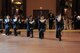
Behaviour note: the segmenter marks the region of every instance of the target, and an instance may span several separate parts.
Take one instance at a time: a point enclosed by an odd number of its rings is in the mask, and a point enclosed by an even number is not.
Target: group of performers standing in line
[[[5,33],[6,35],[10,35],[10,24],[9,24],[11,21],[14,31],[14,35],[17,36],[18,35],[17,31],[18,27],[17,26],[20,20],[19,19],[17,15],[13,16],[15,17],[11,19],[13,20],[10,20],[10,16],[8,15],[7,15],[4,21],[5,25]],[[33,33],[35,22],[34,18],[32,17],[34,16],[28,16],[30,17],[26,18],[25,23],[26,23],[26,27],[27,31],[26,29],[27,33],[27,37],[29,37],[33,38],[34,37]],[[58,40],[61,41],[61,32],[64,28],[64,22],[62,17],[60,13],[55,19],[56,21],[56,38],[60,39]],[[44,38],[44,33],[46,29],[46,19],[43,15],[39,17],[38,22],[38,26],[39,34],[39,38],[42,39]]]
[[[14,33],[15,36],[17,36],[17,28],[18,20],[19,22],[18,16],[15,15],[13,19],[10,19],[10,16],[8,14],[4,20],[5,29],[5,33],[6,35],[10,35],[10,23],[13,25]]]

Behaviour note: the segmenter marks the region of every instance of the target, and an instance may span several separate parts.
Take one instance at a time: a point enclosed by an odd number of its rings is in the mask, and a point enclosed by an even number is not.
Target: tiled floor
[[[21,35],[20,35],[16,37],[13,35],[8,36],[2,35],[0,35],[0,53],[80,53],[80,33],[76,32],[64,32],[62,33],[63,37],[62,35],[62,41],[61,42],[56,39],[55,36],[55,32],[51,31],[46,31],[45,34],[45,39],[42,40],[38,38],[38,33],[36,30],[34,33],[34,38],[30,38],[28,37],[27,39],[26,34],[26,32],[22,32]]]

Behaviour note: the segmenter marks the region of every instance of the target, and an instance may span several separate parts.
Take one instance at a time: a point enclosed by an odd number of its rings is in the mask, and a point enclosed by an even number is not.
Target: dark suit
[[[14,31],[14,35],[17,36],[17,30],[18,20],[15,20],[15,17],[12,22]]]
[[[2,26],[3,22],[2,24],[3,20],[4,19],[0,19],[0,33],[3,33]]]
[[[27,24],[27,37],[29,37],[31,33],[31,38],[33,38],[33,34],[34,24],[34,20],[32,20],[28,19]]]
[[[52,29],[53,27],[54,22],[53,21],[55,20],[54,15],[50,16],[49,14],[49,29]]]
[[[10,20],[6,18],[5,19],[4,21],[5,25],[5,34],[8,35],[9,35],[10,25],[9,24]]]
[[[46,29],[46,23],[45,25],[46,20],[43,22],[42,23],[39,19],[38,23],[39,33],[39,38],[42,39],[44,38],[44,33]]]
[[[64,28],[64,22],[62,17],[60,21],[59,22],[56,18],[56,38],[60,38],[58,39],[61,40],[61,33]]]

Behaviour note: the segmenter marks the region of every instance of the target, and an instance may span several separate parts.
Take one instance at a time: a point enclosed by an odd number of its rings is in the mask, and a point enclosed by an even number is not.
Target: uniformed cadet
[[[54,25],[54,21],[55,19],[54,14],[50,13],[49,16],[49,29],[51,29],[55,26],[52,25]]]
[[[46,18],[45,20],[44,16],[41,16],[38,22],[39,34],[39,38],[42,39],[44,38],[44,33],[46,29]]]
[[[33,38],[33,34],[34,24],[35,22],[32,16],[30,16],[27,20],[27,37],[29,37]]]
[[[10,18],[9,20],[10,16],[8,15],[7,15],[4,21],[5,27],[5,34],[8,35],[9,35],[10,25],[9,26]]]
[[[58,40],[61,41],[61,35],[62,37],[61,33],[64,28],[64,22],[62,17],[61,14],[59,14],[56,19],[56,38],[60,39]]]
[[[15,15],[12,22],[14,31],[14,35],[17,36],[18,34],[17,35],[17,30],[18,20],[18,16]]]
[[[0,33],[3,33],[3,25],[2,27],[3,23],[3,18],[2,20],[0,16]]]

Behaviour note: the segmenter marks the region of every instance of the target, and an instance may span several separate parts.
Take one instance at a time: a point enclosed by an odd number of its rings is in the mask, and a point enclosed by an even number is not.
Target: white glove
[[[5,19],[5,22],[9,22],[9,19]]]
[[[46,20],[47,19],[42,19],[44,20],[40,20],[40,22],[44,23]]]
[[[33,21],[28,22],[31,24],[35,23],[34,22],[34,19]]]
[[[13,19],[14,22],[18,21],[16,20],[18,19]]]

